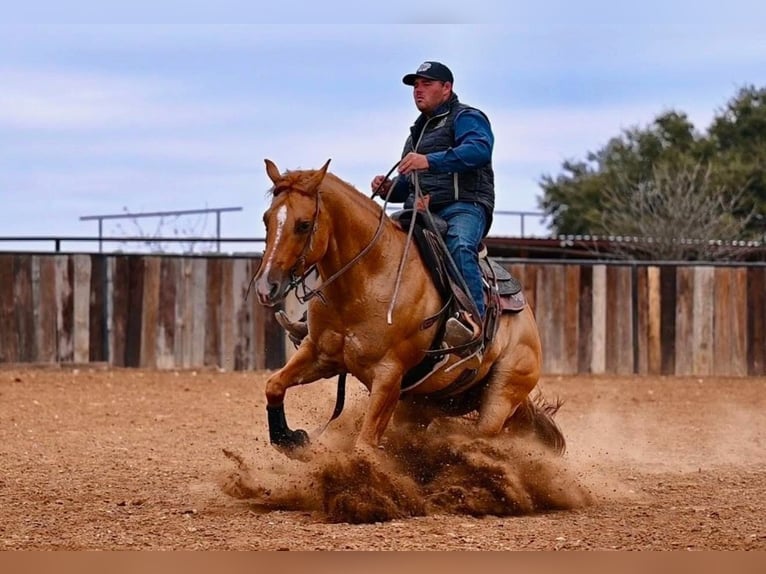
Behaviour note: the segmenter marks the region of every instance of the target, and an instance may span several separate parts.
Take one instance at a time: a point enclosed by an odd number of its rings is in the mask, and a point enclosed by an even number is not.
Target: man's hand
[[[430,201],[430,195],[424,195],[418,197],[414,205],[414,209],[417,211],[427,211]]]
[[[418,171],[427,170],[429,166],[428,160],[426,155],[413,152],[409,152],[400,162],[398,168],[400,174],[405,175],[413,171]]]
[[[371,188],[373,195],[377,195],[381,197],[386,197],[390,189],[392,184],[392,180],[387,180],[384,175],[378,175],[373,178],[371,184]]]

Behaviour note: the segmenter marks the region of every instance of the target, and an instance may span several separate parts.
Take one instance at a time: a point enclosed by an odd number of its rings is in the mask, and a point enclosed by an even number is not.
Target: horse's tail
[[[505,425],[516,432],[533,434],[541,443],[559,455],[563,455],[566,450],[566,443],[563,433],[553,417],[564,403],[559,399],[552,403],[546,400],[538,390],[534,397],[527,396]]]

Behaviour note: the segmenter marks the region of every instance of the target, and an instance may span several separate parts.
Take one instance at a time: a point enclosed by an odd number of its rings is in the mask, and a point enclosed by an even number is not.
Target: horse
[[[408,247],[411,239],[404,227],[386,214],[383,207],[328,170],[330,159],[319,169],[281,172],[271,160],[265,159],[266,173],[272,183],[270,204],[263,216],[267,236],[262,260],[253,280],[259,304],[274,308],[313,272],[320,283],[307,298],[308,333],[286,364],[268,377],[265,388],[270,441],[275,448],[294,458],[311,443],[306,430],[289,428],[283,407],[288,388],[336,376],[354,375],[369,391],[369,401],[353,446],[360,450],[381,448],[383,436],[390,423],[424,429],[437,418],[450,417],[481,437],[494,437],[503,432],[528,431],[560,454],[565,448],[564,436],[552,418],[559,406],[530,395],[540,377],[542,354],[539,333],[532,309],[526,304],[520,312],[499,314],[494,336],[485,346],[472,383],[451,391],[462,373],[460,356],[449,356],[449,362],[409,388],[401,388],[404,376],[423,361],[444,321],[444,302],[417,249]]]

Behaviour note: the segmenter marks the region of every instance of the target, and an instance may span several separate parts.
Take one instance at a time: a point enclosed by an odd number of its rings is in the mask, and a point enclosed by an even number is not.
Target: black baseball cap
[[[423,78],[445,82],[454,83],[453,75],[449,68],[440,62],[432,61],[426,61],[421,64],[415,73],[405,75],[402,80],[405,85],[414,85],[416,78]]]

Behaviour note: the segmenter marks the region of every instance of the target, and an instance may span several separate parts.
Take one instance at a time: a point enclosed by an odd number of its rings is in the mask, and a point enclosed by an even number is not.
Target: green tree
[[[588,153],[585,160],[570,160],[563,163],[562,172],[556,176],[544,175],[540,183],[543,193],[539,205],[550,218],[552,231],[559,234],[634,235],[641,231],[665,229],[679,233],[690,233],[691,229],[728,236],[708,237],[712,241],[762,237],[766,198],[766,90],[749,87],[741,90],[715,117],[707,134],[698,133],[685,114],[675,111],[662,112],[648,127],[627,129],[612,139],[600,150]],[[697,227],[681,226],[671,216],[697,220]],[[688,211],[678,214],[679,204]]]
[[[763,235],[766,230],[766,89],[749,86],[740,90],[724,109],[718,112],[711,125],[707,144],[712,157],[715,157],[720,168],[720,182],[730,188],[744,188],[746,201],[742,208],[745,213],[752,211],[754,215],[748,227],[751,236]]]
[[[553,232],[567,234],[603,234],[608,232],[603,226],[603,199],[605,190],[621,186],[626,181],[649,181],[657,165],[662,163],[689,162],[687,157],[692,157],[700,146],[699,137],[685,115],[672,111],[659,115],[647,129],[633,128],[626,130],[619,136],[611,139],[604,148],[596,152],[589,152],[586,161],[567,161],[562,165],[563,173],[555,177],[544,175],[540,181],[544,194],[539,205],[551,219]]]

